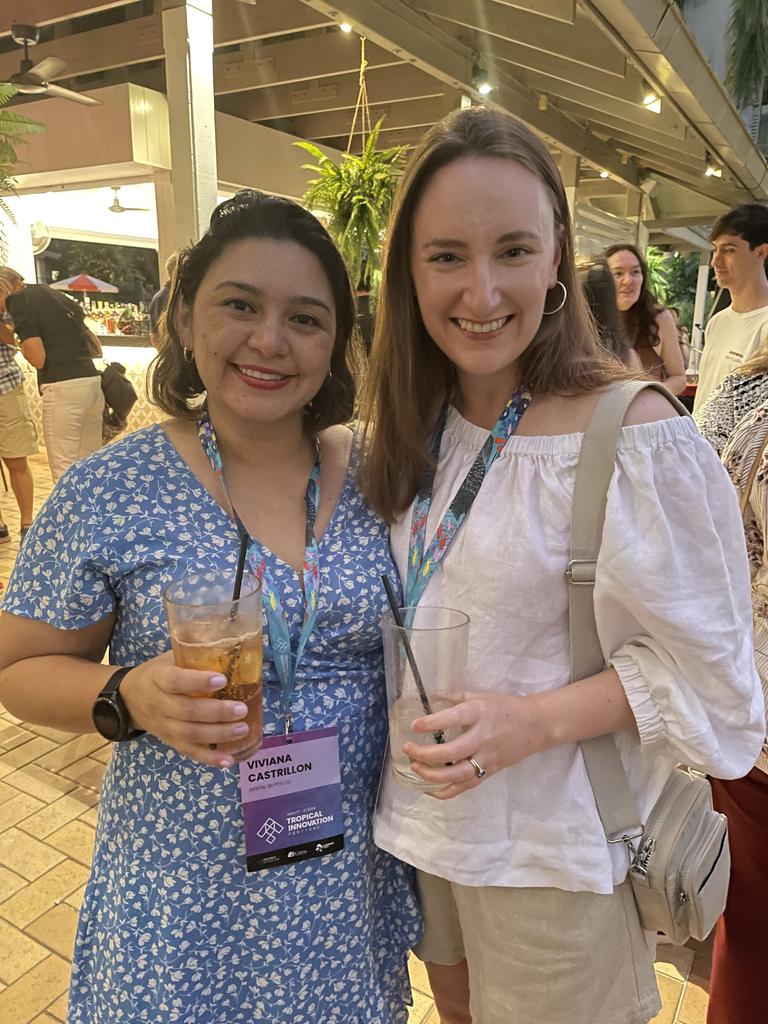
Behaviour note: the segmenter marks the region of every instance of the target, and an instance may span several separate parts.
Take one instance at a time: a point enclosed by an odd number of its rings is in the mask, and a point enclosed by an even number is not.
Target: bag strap
[[[596,627],[593,596],[597,561],[602,539],[609,486],[615,471],[616,451],[626,411],[633,400],[643,389],[650,388],[664,395],[681,415],[689,415],[688,410],[658,382],[626,381],[607,391],[598,402],[584,436],[577,467],[571,522],[571,558],[566,573],[569,585],[571,680],[576,681],[598,673],[606,667]],[[612,734],[581,741],[581,748],[600,817],[609,843],[625,842],[628,846],[642,834],[642,823]]]
[[[761,445],[752,463],[746,483],[740,499],[740,507],[742,519],[745,513],[757,474],[768,444],[768,432]]]

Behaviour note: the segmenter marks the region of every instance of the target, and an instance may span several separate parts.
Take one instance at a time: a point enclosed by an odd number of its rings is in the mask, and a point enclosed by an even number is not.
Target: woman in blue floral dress
[[[405,1024],[409,995],[406,955],[421,929],[408,868],[372,845],[370,820],[387,736],[378,620],[386,602],[379,576],[392,572],[385,525],[367,509],[356,489],[352,436],[344,427],[353,397],[349,347],[355,308],[343,264],[324,230],[310,214],[290,202],[242,192],[215,210],[208,233],[183,255],[169,302],[165,338],[152,381],[153,396],[175,418],[131,435],[74,466],[60,482],[25,541],[0,616],[0,700],[23,719],[74,731],[89,731],[93,703],[112,681],[120,731],[104,781],[93,866],[78,927],[69,1004],[69,1024],[132,1022],[200,1024]],[[306,558],[317,559],[317,617],[292,680],[293,730],[338,727],[344,847],[334,854],[249,873],[246,867],[235,749],[246,708],[233,701],[194,699],[217,686],[216,675],[173,666],[161,595],[174,578],[211,570],[234,579],[242,530],[249,533],[251,569],[263,564],[295,651],[306,618]],[[265,734],[280,734],[285,727],[280,684],[268,649],[265,664]],[[194,400],[203,392],[222,463],[212,466],[201,443]],[[313,539],[305,539],[308,472],[320,482]],[[100,664],[108,644],[110,665]]]

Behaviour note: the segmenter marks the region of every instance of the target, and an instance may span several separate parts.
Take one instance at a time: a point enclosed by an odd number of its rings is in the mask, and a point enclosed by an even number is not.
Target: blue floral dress
[[[351,468],[334,515],[320,543],[322,586],[317,624],[300,665],[293,704],[295,730],[336,724],[339,729],[345,834],[344,850],[332,856],[250,874],[246,873],[237,772],[209,768],[186,758],[151,735],[115,746],[103,786],[93,865],[79,921],[69,1002],[69,1024],[171,1024],[405,1024],[410,996],[405,953],[419,937],[421,921],[412,890],[410,869],[372,845],[371,820],[386,741],[386,716],[378,620],[386,603],[379,577],[385,571],[395,578],[385,525],[368,511],[355,487]],[[23,546],[2,608],[67,630],[87,627],[116,612],[110,661],[123,665],[137,664],[170,648],[160,594],[173,579],[191,571],[235,570],[239,538],[226,515],[193,475],[159,426],[144,429],[82,461],[65,475],[38,516]],[[263,553],[282,594],[296,642],[303,614],[302,593],[294,570],[264,549]],[[268,660],[265,664],[265,732],[280,731],[279,684]]]

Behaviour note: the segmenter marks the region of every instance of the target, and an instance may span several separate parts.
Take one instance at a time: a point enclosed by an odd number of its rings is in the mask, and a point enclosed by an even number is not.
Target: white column
[[[164,170],[157,170],[154,175],[154,184],[156,208],[158,243],[158,257],[160,280],[164,283],[165,263],[169,256],[177,250],[176,241],[174,209],[174,193],[172,185],[170,171]]]
[[[691,352],[688,369],[697,373],[703,344],[703,324],[706,307],[707,287],[709,279],[710,255],[709,251],[703,251],[700,255],[700,261],[698,272],[693,315],[693,322],[691,336]]]
[[[580,161],[579,157],[567,153],[563,153],[560,160],[560,170],[565,190],[572,223],[575,223],[576,215],[577,187],[579,179],[580,165]]]
[[[212,0],[163,0],[162,20],[167,94],[169,107],[174,225],[173,250],[195,242],[205,230],[212,210],[216,204],[217,183],[213,74],[213,27]]]

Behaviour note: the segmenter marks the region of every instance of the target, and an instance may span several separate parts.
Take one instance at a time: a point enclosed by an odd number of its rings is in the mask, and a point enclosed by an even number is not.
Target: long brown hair
[[[625,251],[631,253],[638,261],[642,275],[641,291],[635,303],[628,309],[620,312],[625,336],[634,349],[644,348],[652,349],[659,345],[660,337],[657,316],[665,307],[660,305],[650,290],[648,284],[648,270],[646,262],[641,252],[635,245],[627,243],[618,243],[607,248],[604,255],[607,262],[615,254]]]
[[[422,194],[436,172],[460,158],[499,157],[516,162],[536,175],[546,188],[554,210],[555,228],[562,250],[557,280],[567,289],[567,300],[561,311],[544,317],[532,342],[518,360],[520,382],[534,394],[551,393],[572,394],[588,392],[627,376],[620,365],[601,348],[576,275],[571,223],[566,194],[558,171],[544,144],[522,122],[505,113],[482,107],[475,107],[451,113],[430,130],[412,156],[400,184],[390,217],[367,383],[360,409],[365,445],[360,477],[361,488],[372,507],[390,521],[410,505],[430,460],[428,442],[437,411],[450,394],[455,380],[455,367],[428,335],[420,314],[410,267],[413,219]],[[547,304],[556,306],[563,292],[557,287]]]
[[[360,344],[355,325],[354,293],[342,257],[324,227],[311,213],[292,201],[245,188],[216,207],[211,216],[209,228],[196,244],[180,251],[171,279],[167,304],[158,324],[159,352],[152,364],[149,385],[150,397],[164,412],[183,418],[196,418],[205,390],[194,361],[186,361],[176,319],[181,302],[191,307],[201,283],[212,265],[229,245],[244,239],[257,238],[294,241],[317,257],[329,281],[335,304],[336,332],[330,365],[331,374],[305,411],[305,425],[310,432],[318,432],[331,425],[349,421],[354,407],[356,377],[361,363]]]

